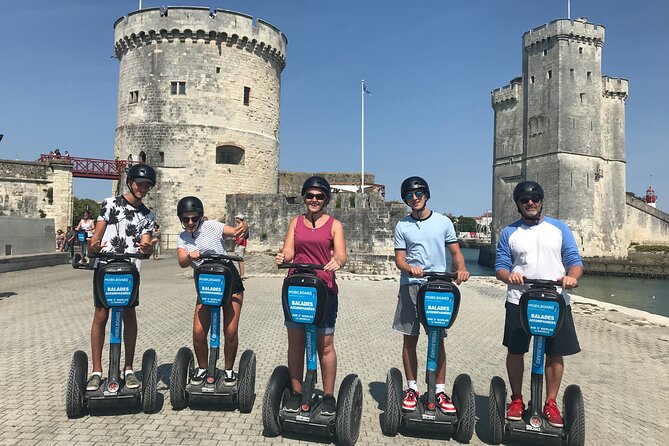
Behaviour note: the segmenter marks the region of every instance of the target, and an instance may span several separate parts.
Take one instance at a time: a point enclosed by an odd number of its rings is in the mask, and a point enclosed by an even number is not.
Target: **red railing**
[[[58,156],[47,154],[41,154],[37,162],[59,161],[62,162],[71,162],[73,165],[73,177],[117,180],[120,179],[122,171],[133,163],[125,160],[108,160],[82,157],[62,156]]]

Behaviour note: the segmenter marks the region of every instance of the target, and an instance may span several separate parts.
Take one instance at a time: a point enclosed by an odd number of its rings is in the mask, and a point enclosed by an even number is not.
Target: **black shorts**
[[[226,266],[230,269],[232,277],[231,284],[232,290],[231,294],[234,295],[234,294],[243,293],[245,290],[244,286],[238,271],[234,264],[230,261]],[[199,296],[197,296],[197,303],[201,303]],[[197,282],[196,287],[197,289]]]
[[[523,354],[529,351],[529,346],[531,337],[525,333],[520,322],[520,316],[519,305],[513,304],[507,301],[505,305],[506,311],[503,345],[507,347],[510,354]],[[574,324],[570,305],[566,305],[564,310],[566,310],[560,330],[554,338],[546,340],[546,354],[553,356],[566,356],[575,354],[581,351],[577,337]]]
[[[338,310],[338,295],[328,291],[325,308],[325,313],[322,322],[316,326],[318,334],[329,335],[334,334]],[[289,321],[288,316],[284,310],[284,325],[288,328],[296,329],[299,328],[303,328],[307,325]]]
[[[93,292],[94,304],[95,308],[104,308],[104,305],[103,305],[97,290],[96,284],[97,276],[100,268],[100,264],[98,261],[98,265],[95,267],[93,275]],[[134,303],[131,307],[135,307],[139,305],[139,276],[137,285],[138,287],[138,294],[136,299]]]

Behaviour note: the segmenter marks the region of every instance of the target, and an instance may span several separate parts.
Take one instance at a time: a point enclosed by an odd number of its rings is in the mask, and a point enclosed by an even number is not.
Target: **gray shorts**
[[[395,330],[406,335],[414,336],[418,336],[420,333],[421,322],[420,324],[417,308],[417,295],[421,285],[417,284],[409,284],[405,285],[401,285],[399,290],[396,311],[392,327]],[[447,335],[446,329],[440,329],[440,337],[444,339]]]
[[[246,247],[240,245],[236,245],[234,250],[234,254],[239,257],[242,257],[242,259],[245,255],[245,251]]]

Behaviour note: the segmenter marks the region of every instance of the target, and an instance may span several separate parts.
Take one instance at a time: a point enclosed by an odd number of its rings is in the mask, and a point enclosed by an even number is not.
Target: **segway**
[[[325,315],[326,302],[328,297],[326,284],[314,274],[316,269],[323,269],[323,265],[305,264],[285,264],[279,265],[279,268],[295,268],[294,272],[284,280],[282,294],[283,311],[288,320],[294,323],[304,324],[306,332],[306,345],[307,371],[302,387],[302,402],[298,413],[286,412],[284,402],[291,392],[291,386],[289,369],[283,365],[275,368],[268,382],[263,401],[262,418],[266,436],[278,436],[285,430],[325,436],[336,435],[340,445],[354,445],[358,439],[362,409],[362,383],[356,374],[348,374],[340,384],[335,415],[325,415],[321,413],[323,393],[315,388],[317,377],[317,337],[316,326],[321,323]]]
[[[520,299],[520,319],[523,330],[534,338],[533,344],[531,384],[531,398],[527,409],[523,412],[522,420],[517,421],[505,420],[506,386],[504,380],[498,376],[493,377],[490,385],[489,404],[489,434],[491,443],[500,444],[505,437],[530,437],[540,443],[550,438],[559,440],[570,446],[580,446],[585,444],[585,417],[582,393],[578,385],[570,385],[565,390],[563,400],[564,419],[565,423],[563,428],[552,427],[544,417],[542,409],[543,400],[542,396],[546,340],[555,336],[560,330],[566,306],[563,296],[555,289],[563,284],[559,281],[524,279],[525,283],[531,285],[530,289],[523,293]]]
[[[80,230],[77,233],[77,237],[78,243],[80,247],[80,252],[75,252],[71,259],[71,263],[74,269],[84,268],[89,269],[93,269],[93,262],[89,260],[87,263],[82,261],[87,255],[86,231]]]
[[[467,442],[472,438],[475,424],[475,396],[470,376],[466,374],[457,375],[453,385],[452,401],[456,409],[456,414],[444,414],[436,406],[436,377],[439,335],[441,330],[449,328],[454,324],[459,310],[460,300],[460,291],[452,282],[458,275],[451,273],[425,272],[426,282],[420,287],[417,297],[417,306],[419,318],[428,333],[428,345],[426,375],[427,392],[420,396],[416,409],[411,412],[404,412],[401,407],[404,392],[402,386],[402,374],[398,368],[390,368],[386,380],[386,409],[382,423],[382,430],[385,435],[395,436],[400,428],[432,431],[455,437],[460,442]]]
[[[66,396],[66,410],[68,418],[79,417],[85,409],[113,407],[130,407],[138,405],[147,413],[155,412],[157,408],[157,362],[155,350],[151,349],[145,351],[142,360],[142,383],[138,389],[127,389],[120,368],[123,310],[132,306],[137,299],[140,279],[139,272],[130,259],[145,259],[150,256],[138,253],[100,253],[93,256],[108,260],[96,273],[94,285],[105,308],[111,308],[109,368],[109,377],[103,380],[97,391],[86,391],[88,360],[85,352],[78,350],[74,353],[69,373]]]
[[[209,337],[210,341],[208,360],[207,375],[202,384],[190,384],[195,372],[193,351],[188,347],[180,347],[174,360],[170,377],[170,399],[172,407],[177,410],[187,407],[189,403],[220,404],[237,404],[240,412],[245,413],[251,412],[255,399],[256,357],[252,350],[245,350],[240,358],[238,380],[231,386],[225,386],[225,374],[217,368],[217,361],[219,357],[221,310],[232,298],[232,290],[230,285],[232,280],[232,261],[238,261],[242,258],[220,254],[200,255],[203,263],[195,269],[194,276],[198,296],[202,304],[208,306],[211,312]]]

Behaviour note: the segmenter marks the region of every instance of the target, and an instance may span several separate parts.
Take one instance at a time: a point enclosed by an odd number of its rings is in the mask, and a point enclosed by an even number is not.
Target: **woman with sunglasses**
[[[341,222],[325,213],[325,208],[330,200],[331,192],[329,183],[321,176],[312,176],[304,182],[301,193],[307,208],[306,212],[291,219],[285,238],[283,247],[275,259],[277,265],[284,263],[308,263],[324,265],[324,269],[315,272],[327,284],[328,294],[325,315],[322,323],[317,328],[317,348],[320,361],[324,393],[325,394],[321,411],[322,415],[334,415],[336,411],[336,402],[334,396],[334,388],[337,364],[337,358],[334,346],[334,332],[338,306],[338,290],[335,278],[335,272],[345,265],[347,259],[344,232]],[[288,412],[298,412],[301,401],[301,393],[305,354],[305,331],[303,325],[285,321],[288,334],[288,365],[290,373],[292,391],[286,402],[284,410]]]
[[[177,253],[179,265],[183,268],[190,266],[194,268],[201,264],[200,255],[205,254],[227,254],[224,245],[224,237],[237,237],[248,230],[248,225],[242,221],[236,228],[214,220],[203,220],[204,210],[203,203],[195,196],[186,196],[179,201],[177,207],[177,214],[184,229],[177,241]],[[224,345],[225,379],[225,385],[230,386],[235,384],[236,378],[233,368],[238,346],[238,328],[244,288],[237,270],[234,265],[230,264],[233,277],[231,282],[232,290],[232,298],[223,308],[224,316],[223,320],[225,341]],[[195,307],[193,327],[193,343],[198,366],[191,380],[191,384],[196,385],[202,384],[206,378],[208,359],[207,334],[210,323],[210,311],[198,300]]]

